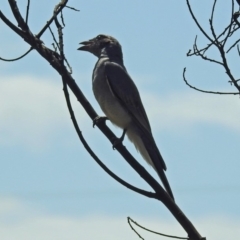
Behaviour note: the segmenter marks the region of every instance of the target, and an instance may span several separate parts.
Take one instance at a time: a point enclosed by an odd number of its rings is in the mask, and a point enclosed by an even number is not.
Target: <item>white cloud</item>
[[[145,104],[147,107],[147,112],[149,116],[151,122],[156,130],[169,129],[181,131],[184,127],[184,130],[188,129],[199,124],[208,124],[217,126],[221,126],[228,129],[240,131],[240,126],[239,122],[240,116],[240,100],[238,96],[224,96],[214,95],[200,94],[196,92],[189,93],[181,92],[177,92],[167,96],[159,96],[147,93],[143,95]]]
[[[70,117],[66,105],[61,83],[56,82],[56,83],[47,79],[36,79],[35,77],[25,76],[15,76],[17,77],[6,78],[2,78],[0,82],[0,143],[5,145],[10,144],[21,144],[39,148],[47,144],[53,133],[61,130],[61,128],[65,129],[70,122]],[[73,98],[75,103],[76,106],[76,99]]]
[[[58,215],[57,216],[41,213],[35,209],[28,208],[23,203],[13,199],[6,199],[12,204],[7,204],[5,199],[0,199],[1,211],[0,209],[0,239],[7,240],[36,240],[40,239],[49,240],[56,239],[60,240],[95,239],[132,239],[137,238],[127,223],[126,217],[108,216],[101,216],[69,217]],[[220,240],[231,239],[236,239],[240,232],[239,226],[240,220],[228,217],[220,216],[211,216],[200,219],[192,219],[193,223],[201,234],[209,239],[216,239]],[[163,233],[181,236],[187,236],[175,220],[171,222],[165,221],[159,217],[159,219],[139,217],[135,217],[135,221],[144,226]],[[138,230],[145,239],[154,239],[159,238],[142,230]],[[6,206],[5,212],[2,210]]]
[[[5,145],[22,145],[26,147],[35,148],[45,147],[54,138],[55,134],[66,130],[68,126],[72,127],[71,122],[63,94],[61,83],[29,76],[16,76],[14,77],[2,78],[0,82],[0,144]],[[201,94],[194,92],[189,93],[179,92],[164,96],[160,96],[148,92],[142,93],[144,103],[152,126],[155,131],[167,130],[177,132],[185,131],[191,127],[195,127],[202,123],[216,125],[232,130],[240,131],[240,124],[238,124],[240,117],[239,105],[240,101],[238,97],[230,96],[221,96]],[[86,125],[90,127],[89,119],[73,96],[72,100],[76,116],[80,119],[82,129]],[[85,135],[88,130],[85,128]],[[93,100],[92,94],[90,99]]]
[[[20,202],[15,199],[11,198],[5,198],[1,197],[0,200],[0,216],[4,215],[5,214],[9,214],[13,212],[18,212],[22,210],[22,204],[18,203]]]

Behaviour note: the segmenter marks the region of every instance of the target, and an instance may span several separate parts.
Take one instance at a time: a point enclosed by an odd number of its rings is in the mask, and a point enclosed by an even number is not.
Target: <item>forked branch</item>
[[[227,55],[230,51],[234,50],[238,50],[239,46],[240,38],[234,38],[240,27],[238,20],[239,12],[234,13],[234,0],[231,0],[231,11],[230,15],[229,24],[225,27],[223,29],[221,33],[217,35],[215,30],[214,21],[215,11],[217,3],[217,0],[214,0],[212,7],[211,15],[209,21],[210,31],[209,35],[206,30],[202,27],[194,13],[190,4],[190,0],[186,0],[189,12],[193,20],[196,24],[202,34],[209,42],[205,47],[199,49],[197,42],[197,36],[195,39],[193,46],[193,51],[189,50],[187,54],[188,57],[193,56],[201,57],[203,60],[220,65],[224,70],[227,76],[227,82],[229,82],[237,89],[237,93],[233,92],[224,93],[226,92],[208,91],[202,90],[188,83],[185,77],[185,73],[186,69],[184,69],[183,74],[183,79],[188,86],[193,89],[201,92],[215,94],[223,94],[221,95],[230,94],[235,95],[240,93],[240,86],[237,79],[233,74],[230,67]],[[207,54],[211,55],[211,49],[217,49],[219,55],[219,59],[209,57]]]
[[[162,202],[169,210],[188,234],[189,239],[194,240],[204,240],[193,225],[176,204],[169,196],[156,180],[142,167],[122,144],[118,144],[116,148],[123,157],[138,173],[149,185],[153,190],[153,192],[149,192],[135,187],[121,179],[109,170],[97,157],[85,141],[79,128],[72,109],[67,89],[71,89],[71,90],[83,107],[91,119],[94,120],[98,115],[85,97],[68,70],[64,64],[66,61],[64,50],[64,44],[62,31],[64,26],[63,21],[63,15],[61,15],[63,27],[57,18],[59,13],[61,13],[66,6],[68,0],[61,0],[59,4],[55,8],[54,13],[52,17],[37,35],[34,35],[30,29],[27,22],[29,11],[29,6],[27,9],[27,13],[26,20],[24,20],[17,6],[17,2],[14,0],[8,0],[18,25],[18,27],[8,20],[6,16],[0,11],[0,17],[4,23],[18,35],[22,38],[46,60],[50,63],[53,68],[59,73],[62,79],[67,105],[75,128],[82,143],[90,154],[107,173],[120,183],[132,190],[147,197],[156,199]],[[42,35],[49,27],[54,20],[58,31],[58,40],[55,39],[58,47],[58,51],[54,51],[44,45],[40,39]],[[116,137],[110,129],[106,126],[105,122],[98,122],[97,126],[112,144],[116,138]],[[31,4],[28,1],[28,6]]]

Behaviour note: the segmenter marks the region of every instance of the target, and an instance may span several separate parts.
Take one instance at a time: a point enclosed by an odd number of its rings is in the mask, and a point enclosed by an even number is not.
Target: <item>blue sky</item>
[[[183,67],[187,67],[186,77],[193,85],[205,89],[220,91],[236,91],[228,83],[228,79],[221,68],[193,57],[187,59],[186,54],[192,45],[196,34],[198,34],[200,46],[206,42],[194,24],[187,9],[186,1],[112,1],[108,0],[69,1],[69,5],[79,9],[79,13],[66,9],[64,34],[66,55],[73,69],[73,76],[84,93],[99,114],[102,114],[91,90],[91,76],[96,58],[88,53],[77,51],[78,43],[102,33],[116,37],[122,45],[125,65],[140,91],[152,128],[155,139],[168,167],[167,175],[178,205],[190,219],[201,234],[209,239],[234,239],[239,234],[240,208],[237,207],[240,201],[239,148],[240,126],[239,96],[230,96],[208,95],[189,89],[182,80]],[[149,228],[170,234],[185,236],[185,233],[161,203],[143,197],[124,188],[108,176],[88,155],[79,141],[72,125],[63,95],[61,79],[45,60],[33,52],[22,60],[12,63],[0,62],[0,153],[0,238],[5,240],[56,239],[101,239],[132,239],[136,237],[127,225],[126,217],[130,216]],[[72,102],[81,130],[92,148],[109,167],[122,178],[141,188],[150,189],[121,158],[96,127],[93,130],[91,121],[73,96],[71,96]],[[28,48],[27,43],[12,33],[1,21],[0,26],[1,46],[0,57],[13,58],[25,52]],[[31,30],[36,34],[50,17],[53,8],[58,1],[32,1],[29,19]],[[215,22],[218,31],[229,21],[231,1],[219,0]],[[201,1],[192,5],[204,28],[209,28],[208,23],[211,9],[209,1]],[[125,140],[124,144],[143,165],[157,178],[155,172],[147,165],[129,142]],[[229,57],[234,74],[238,78],[237,53],[233,52]],[[0,9],[14,21],[9,9],[7,0]],[[48,33],[41,38],[47,47],[51,46],[52,40]],[[119,135],[121,131],[108,123],[111,129]],[[21,2],[20,9],[25,12],[26,4]],[[149,239],[157,239],[144,233],[143,236]],[[218,57],[213,50],[213,56]]]

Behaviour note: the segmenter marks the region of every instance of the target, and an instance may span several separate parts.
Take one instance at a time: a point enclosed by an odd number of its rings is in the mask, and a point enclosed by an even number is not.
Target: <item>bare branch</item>
[[[226,71],[226,73],[229,77],[233,84],[237,89],[240,93],[240,87],[237,83],[231,72],[231,71],[228,65],[224,50],[222,46],[219,46],[220,55],[221,55],[224,67]]]
[[[240,16],[240,12],[237,12],[233,14],[233,18],[234,22],[239,26],[237,27],[240,27],[240,23],[238,21],[238,17]]]
[[[233,32],[231,30],[233,25],[233,21],[234,7],[234,0],[232,0],[232,8],[230,20],[230,25],[228,26],[230,26],[227,34],[226,35],[226,36],[223,42],[223,47],[225,45],[229,37],[232,36]]]
[[[185,76],[186,68],[184,68],[183,73],[183,79],[187,86],[189,86],[191,88],[200,92],[211,94],[227,95],[239,95],[240,93],[238,92],[221,92],[209,91],[200,89],[195,87],[188,83],[188,81],[187,81]]]
[[[213,24],[214,10],[215,12],[216,1],[218,0],[214,0],[214,4],[213,4],[211,16],[210,20]]]
[[[240,41],[240,39],[238,39],[233,45],[232,43],[232,47],[231,45],[228,50],[227,49],[226,53],[229,53],[233,47],[234,48]]]
[[[186,0],[189,11],[194,21],[195,22],[199,29],[203,34],[211,43],[215,44],[214,42],[204,30],[199,23],[196,18],[195,15],[194,15],[190,5],[189,0]]]
[[[239,56],[240,56],[240,52],[239,45],[237,45],[237,48]]]
[[[189,9],[189,11],[196,24],[201,31],[203,35],[209,39],[210,43],[205,47],[199,50],[197,44],[197,37],[195,40],[193,47],[193,52],[190,50],[188,51],[187,56],[199,56],[203,59],[220,65],[223,67],[232,84],[237,88],[238,92],[240,92],[240,87],[232,74],[227,61],[226,54],[232,50],[237,45],[240,41],[240,39],[236,40],[228,49],[226,52],[224,48],[226,44],[228,39],[233,36],[233,35],[240,27],[240,25],[237,20],[239,14],[234,13],[234,0],[232,0],[231,16],[230,20],[230,24],[224,29],[222,33],[217,36],[214,28],[213,21],[216,4],[218,0],[215,0],[212,7],[211,16],[209,20],[210,25],[211,33],[213,37],[213,40],[202,30],[200,25],[194,15],[192,11],[188,0],[187,0],[187,4]],[[205,55],[206,53],[212,46],[216,47],[221,57],[221,61],[210,58]],[[207,91],[197,88],[193,86],[188,83],[185,77],[185,70],[184,68],[183,78],[185,82],[189,87],[198,91],[206,93],[219,94],[231,94],[235,95],[239,93],[225,93],[219,92]]]
[[[65,7],[75,11],[79,12],[81,11],[77,9],[69,6],[67,6]]]
[[[94,120],[98,115],[83,94],[70,74],[64,64],[64,50],[62,28],[57,19],[57,13],[63,9],[67,2],[67,0],[62,0],[55,9],[57,9],[52,20],[54,20],[58,29],[59,39],[60,55],[56,52],[46,47],[39,39],[39,38],[49,25],[49,21],[36,37],[33,35],[27,25],[24,21],[20,13],[14,0],[9,0],[9,2],[14,2],[14,7],[11,7],[15,17],[21,28],[26,30],[23,31],[16,27],[9,21],[3,18],[6,16],[0,14],[0,16],[6,24],[10,27],[21,37],[45,59],[49,62],[54,69],[61,75],[64,84],[68,86],[81,104],[91,119]],[[117,150],[128,163],[149,185],[153,189],[155,193],[150,193],[127,184],[116,176],[113,176],[122,184],[139,193],[159,200],[165,205],[188,234],[190,239],[198,240],[203,239],[193,225],[176,204],[170,197],[163,188],[138,162],[121,143],[116,146]],[[97,122],[97,126],[113,145],[116,138],[115,134],[106,126],[105,122]],[[82,136],[81,132],[77,126],[79,135]],[[89,152],[93,153],[89,148]]]
[[[199,56],[203,59],[217,64],[222,65],[223,65],[223,63],[218,61],[214,59],[212,59],[204,55],[207,50],[209,49],[209,44],[206,48],[205,46],[205,49],[199,50],[197,46],[196,40],[198,39],[196,37],[195,42],[193,46],[194,51],[194,55]]]
[[[203,54],[209,49],[212,47],[215,42],[210,42],[212,43],[207,44],[207,46],[199,50],[197,51],[199,52],[195,52],[198,53],[203,52]],[[230,28],[232,23],[230,23],[217,38],[217,40],[221,40],[220,39]],[[234,28],[231,32],[230,30],[229,36],[224,38],[220,43],[224,43],[225,39],[226,39],[231,36],[240,28],[238,27],[239,28]],[[190,49],[189,52],[188,51],[187,56],[191,56],[195,55],[195,53],[194,51],[192,54]],[[196,46],[197,35],[195,38],[195,44]]]
[[[61,0],[61,1],[57,6],[56,4],[55,10],[53,15],[49,21],[47,21],[47,23],[42,29],[36,36],[38,38],[42,37],[41,36],[51,24],[59,13],[61,12],[64,7],[66,7],[66,5],[68,1],[69,0]]]
[[[10,6],[13,14],[17,22],[19,27],[24,31],[28,32],[29,31],[29,27],[28,26],[22,17],[17,6],[17,4],[15,0],[8,0]]]
[[[4,23],[16,33],[23,38],[24,38],[25,34],[24,36],[24,32],[17,27],[5,17],[5,16],[1,11],[0,9],[0,17]]]
[[[26,53],[25,53],[19,57],[12,59],[7,59],[0,57],[0,60],[10,62],[19,60],[23,58],[24,57],[34,49],[31,47],[30,48]]]
[[[213,20],[214,12],[216,4],[216,1],[218,0],[214,0],[214,3],[212,9],[211,19],[209,20],[211,32],[214,39],[214,43],[216,43],[213,45],[218,46],[219,44],[219,42],[214,29],[213,24]]]
[[[30,0],[28,0],[27,8],[26,12],[26,16],[25,21],[27,25],[28,23],[29,9],[30,5]]]
[[[186,240],[190,239],[186,237],[181,237],[170,235],[160,233],[149,229],[142,226],[135,221],[129,217],[127,218],[128,222],[128,223],[133,231],[142,239],[144,240],[140,235],[133,227],[131,223],[131,222],[135,224],[137,226],[147,231],[155,234],[158,235],[170,238],[179,239],[186,239],[184,240],[188,239]]]

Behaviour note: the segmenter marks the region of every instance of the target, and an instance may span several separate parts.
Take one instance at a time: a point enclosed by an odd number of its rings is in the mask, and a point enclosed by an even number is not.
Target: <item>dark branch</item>
[[[28,26],[22,17],[17,6],[17,4],[15,0],[8,0],[13,14],[18,24],[18,28],[19,27],[24,31],[28,32],[29,31],[29,27]]]
[[[209,20],[211,32],[214,39],[214,43],[216,43],[213,45],[218,46],[219,44],[219,42],[214,29],[213,24],[213,19],[214,13],[216,2],[218,0],[214,0],[214,3],[212,9],[212,15],[210,20]]]
[[[238,39],[233,45],[232,43],[232,47],[231,45],[228,50],[227,49],[226,53],[229,53],[232,49],[233,48],[240,42],[240,39]]]
[[[9,62],[16,61],[22,59],[24,57],[34,49],[31,47],[30,48],[26,53],[25,53],[19,57],[12,59],[7,59],[0,57],[0,61],[1,60]]]
[[[25,20],[26,24],[28,24],[29,10],[30,4],[30,0],[28,0],[27,8],[26,12],[26,16]]]
[[[98,116],[97,114],[83,94],[63,64],[63,60],[59,54],[46,47],[42,44],[39,44],[39,40],[36,38],[32,38],[31,32],[26,32],[28,33],[24,33],[23,37],[27,43],[34,47],[39,54],[48,61],[55,70],[62,76],[63,76],[66,81],[67,85],[68,85],[92,120],[93,120]],[[117,144],[116,148],[119,152],[127,161],[139,174],[155,191],[159,200],[164,200],[169,199],[167,200],[173,201],[171,199],[165,191],[155,179],[139,164],[122,144]],[[112,144],[114,143],[114,139],[116,139],[115,135],[107,126],[100,123],[97,123],[98,128],[102,131]],[[64,1],[62,0],[61,5],[63,1],[66,5],[67,0]],[[20,31],[20,36],[22,36],[22,31]],[[16,15],[20,14],[19,10]],[[21,19],[22,17],[15,16]],[[33,41],[38,41],[36,42]]]
[[[66,5],[68,1],[69,0],[62,0],[55,8],[56,10],[53,15],[49,21],[47,21],[47,23],[42,29],[36,36],[38,38],[42,37],[41,36],[51,24],[55,19],[57,15],[61,12],[64,7],[66,7]],[[56,8],[57,6],[57,10]]]
[[[240,93],[238,92],[221,92],[209,91],[200,89],[195,87],[188,83],[188,81],[187,81],[185,76],[186,68],[184,68],[183,73],[183,79],[187,86],[189,86],[191,88],[200,92],[211,94],[227,95],[239,95]]]
[[[238,50],[238,44],[240,41],[240,39],[236,40],[233,44],[231,44],[227,51],[224,49],[227,42],[239,28],[240,24],[238,23],[237,18],[239,17],[239,13],[234,15],[234,0],[232,0],[232,4],[231,13],[230,23],[222,32],[222,33],[217,36],[215,30],[213,22],[215,9],[217,0],[215,0],[212,7],[211,16],[209,20],[210,28],[213,39],[210,38],[202,28],[199,23],[194,14],[189,3],[189,0],[187,0],[187,4],[191,15],[196,24],[202,33],[210,42],[207,46],[201,49],[198,49],[197,42],[197,36],[195,40],[193,47],[193,52],[190,50],[188,51],[187,56],[199,56],[203,59],[220,65],[223,67],[230,81],[235,87],[240,92],[240,87],[231,72],[227,59],[226,54],[232,50],[236,45]],[[220,61],[207,57],[206,54],[212,46],[216,47],[221,57],[221,61]],[[235,95],[240,93],[229,93],[211,91],[207,91],[197,88],[193,86],[188,83],[185,77],[185,70],[184,68],[183,78],[186,84],[191,88],[201,92],[215,94],[230,94]]]
[[[203,50],[199,50],[197,46],[197,36],[195,39],[195,44],[194,42],[193,48],[194,52],[192,53],[196,56],[200,56],[202,59],[218,64],[223,65],[222,62],[220,62],[214,59],[212,59],[204,55],[207,50],[208,50],[209,46],[209,45]],[[188,53],[187,56],[189,56]]]
[[[1,11],[0,9],[0,17],[4,23],[16,33],[23,38],[25,37],[23,36],[25,36],[23,31],[22,31],[11,22],[9,21]]]
[[[211,16],[210,21],[211,22],[213,23],[213,20],[215,8],[216,4],[216,0],[214,0],[214,4],[213,4]]]
[[[69,6],[67,6],[65,7],[75,11],[79,12],[81,11],[77,9]]]
[[[208,35],[201,26],[197,20],[194,14],[193,13],[193,12],[190,5],[189,0],[186,0],[189,11],[194,21],[198,27],[199,29],[203,34],[211,43],[215,44],[214,42]]]
[[[39,36],[46,30],[39,32],[42,33],[36,36],[38,37],[34,37],[30,31],[22,31],[17,28],[13,25],[8,21],[4,21],[8,25],[12,27],[19,36],[20,36],[45,59],[49,62],[54,69],[60,74],[65,84],[69,85],[68,86],[81,104],[91,119],[94,120],[98,116],[94,110],[77,85],[75,81],[64,65],[64,59],[63,42],[61,43],[63,35],[61,34],[62,28],[60,25],[59,37],[60,55],[43,45],[41,41],[39,41]],[[190,239],[198,240],[203,239],[192,224],[184,214],[161,186],[136,160],[121,143],[116,146],[117,150],[134,170],[145,180],[154,191],[155,197],[163,203],[169,210],[177,220],[182,226],[187,233]],[[113,144],[116,137],[112,131],[106,126],[105,122],[101,122],[96,124],[102,132],[109,140]],[[22,17],[18,9],[16,3],[15,6],[12,10],[17,21],[21,21]],[[136,188],[130,185],[127,187],[133,187],[135,191],[140,191],[139,194],[147,194],[150,198],[152,195],[147,192]],[[57,13],[61,7],[63,10],[63,5],[66,4],[67,0],[62,0],[59,5]],[[26,27],[26,23],[21,23],[22,27]],[[56,20],[56,14],[52,20]],[[122,184],[126,184],[123,181]],[[47,23],[47,27],[49,26]]]
[[[233,24],[233,20],[234,8],[234,0],[232,0],[232,8],[230,20],[230,25],[228,26],[230,26],[228,30],[228,33],[227,33],[225,38],[223,42],[223,47],[225,45],[229,37],[232,36],[234,31],[232,31]]]
[[[177,239],[186,239],[184,240],[188,239],[186,240],[190,239],[186,237],[181,237],[170,235],[160,233],[149,229],[142,226],[135,221],[133,220],[129,217],[127,218],[128,220],[128,222],[133,231],[141,238],[143,239],[137,232],[133,227],[131,224],[131,222],[135,224],[137,226],[141,228],[142,228],[142,229],[155,234],[158,235],[170,238]]]

